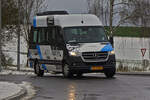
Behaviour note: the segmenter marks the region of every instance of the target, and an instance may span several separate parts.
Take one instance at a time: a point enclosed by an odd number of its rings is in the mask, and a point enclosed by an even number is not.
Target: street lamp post
[[[2,18],[1,9],[2,9],[1,0],[0,1],[0,31],[2,27],[2,21],[1,16]]]
[[[1,0],[0,0],[0,34],[1,34],[1,28],[2,28],[2,18],[1,17],[2,17],[2,13],[1,12],[3,11],[1,10],[2,9]],[[0,72],[2,70],[1,62],[2,60],[1,61],[2,49],[1,49],[2,47],[1,46],[3,46],[1,45],[1,39],[0,39]],[[0,37],[0,38],[2,38]]]
[[[20,0],[18,0],[18,10],[19,8],[18,15],[18,40],[17,53],[17,70],[20,71],[20,31],[21,27],[20,18],[21,14],[20,16]]]

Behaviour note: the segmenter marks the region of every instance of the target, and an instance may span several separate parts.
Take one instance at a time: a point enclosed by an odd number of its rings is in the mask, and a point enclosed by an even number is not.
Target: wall
[[[144,70],[148,70],[150,69],[148,63],[149,60],[150,62],[150,38],[139,38],[123,37],[115,37],[114,40],[114,45],[116,54],[116,58],[118,62],[117,64],[118,68],[119,66],[126,67],[131,70],[133,69]],[[142,55],[141,50],[142,48],[146,48],[146,52],[144,58]],[[143,61],[144,59],[144,63]]]

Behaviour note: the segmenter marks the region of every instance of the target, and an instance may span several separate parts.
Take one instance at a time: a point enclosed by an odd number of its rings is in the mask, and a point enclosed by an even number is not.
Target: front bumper
[[[115,55],[110,55],[107,61],[103,62],[88,62],[90,63],[86,62],[82,62],[84,61],[79,57],[70,57],[68,62],[70,67],[69,69],[74,73],[80,73],[78,72],[86,73],[99,72],[103,72],[108,69],[112,69],[116,68],[116,64]],[[103,69],[101,70],[92,70],[93,65],[95,67],[103,67]]]

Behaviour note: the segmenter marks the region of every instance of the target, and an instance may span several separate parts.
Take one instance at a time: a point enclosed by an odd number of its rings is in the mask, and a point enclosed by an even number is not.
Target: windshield
[[[93,26],[89,26],[85,27],[85,26],[83,27],[70,27],[64,28],[64,34],[66,42],[69,43],[73,42],[76,43],[76,42],[79,43],[88,43],[103,42],[108,42],[108,40],[105,34],[104,28],[99,26],[100,27]]]

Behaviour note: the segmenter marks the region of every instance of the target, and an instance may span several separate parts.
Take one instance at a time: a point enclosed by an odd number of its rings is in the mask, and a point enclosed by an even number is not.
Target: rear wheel
[[[104,71],[105,76],[108,78],[113,78],[116,72],[116,68],[111,68],[113,69],[108,69]]]
[[[37,76],[42,77],[44,74],[44,70],[41,70],[39,63],[36,61],[34,65],[34,71]]]
[[[69,69],[69,65],[68,64],[64,64],[63,69],[63,75],[65,78],[69,78],[73,77],[73,73],[71,73],[71,71]]]

